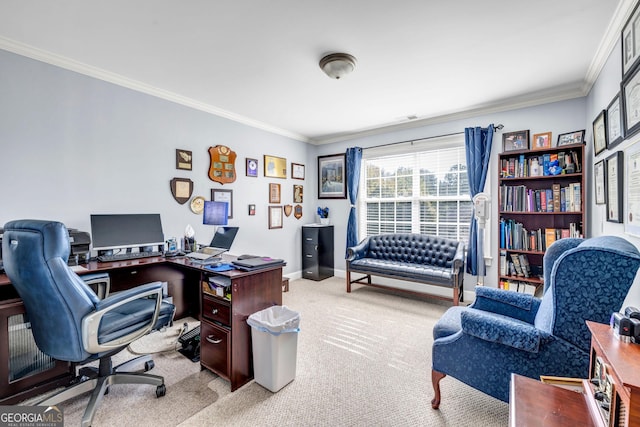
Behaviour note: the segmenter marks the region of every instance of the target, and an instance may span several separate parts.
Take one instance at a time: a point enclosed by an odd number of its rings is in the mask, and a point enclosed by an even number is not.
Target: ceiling
[[[422,125],[489,111],[498,111],[586,95],[619,36],[620,28],[632,8],[632,0],[539,0],[533,1],[479,0],[315,0],[135,0],[90,1],[82,0],[0,0],[0,49],[4,49],[198,108],[302,141],[320,144],[398,127]],[[322,73],[317,63],[326,53],[345,52],[357,57],[356,71],[340,80],[333,80]]]

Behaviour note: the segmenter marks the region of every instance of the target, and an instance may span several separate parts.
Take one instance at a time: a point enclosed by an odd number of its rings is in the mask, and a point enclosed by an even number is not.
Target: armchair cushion
[[[480,287],[476,287],[476,298],[472,306],[475,309],[507,316],[532,324],[533,324],[540,304],[540,299],[533,296],[512,291],[506,291],[494,288]]]

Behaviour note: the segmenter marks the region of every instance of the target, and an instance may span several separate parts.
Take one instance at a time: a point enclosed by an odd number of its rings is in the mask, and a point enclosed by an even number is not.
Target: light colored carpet
[[[295,380],[276,393],[272,393],[253,381],[232,393],[227,382],[188,360],[177,352],[162,352],[154,356],[156,366],[152,373],[166,376],[167,396],[156,400],[154,386],[114,386],[102,403],[94,421],[94,427],[122,425],[195,427],[200,426],[349,426],[506,426],[508,422],[508,405],[475,390],[448,376],[441,381],[442,401],[439,411],[431,410],[430,401],[433,395],[430,378],[432,328],[449,304],[432,300],[420,300],[368,287],[356,286],[351,295],[345,292],[344,278],[333,278],[318,282],[301,279],[290,282],[290,292],[283,293],[283,304],[301,314],[300,331],[298,335],[297,366]],[[77,426],[88,398],[79,398],[64,406],[66,426]],[[177,329],[183,321],[176,321]]]

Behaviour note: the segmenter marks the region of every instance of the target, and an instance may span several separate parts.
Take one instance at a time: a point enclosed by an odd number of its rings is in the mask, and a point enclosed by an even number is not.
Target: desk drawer
[[[218,322],[226,326],[230,326],[231,322],[231,313],[230,306],[223,301],[210,297],[205,294],[203,296],[203,308],[202,315],[207,319],[213,321]]]
[[[201,323],[201,364],[219,375],[228,379],[230,371],[229,369],[230,363],[230,331],[222,327],[216,326],[205,321]]]

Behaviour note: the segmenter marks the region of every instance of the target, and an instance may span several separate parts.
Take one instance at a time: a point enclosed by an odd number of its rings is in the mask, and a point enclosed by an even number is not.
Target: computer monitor
[[[204,201],[203,218],[203,224],[210,225],[226,225],[228,222],[228,202],[208,201]]]
[[[160,246],[164,245],[164,236],[161,223],[160,214],[91,214],[91,233],[93,248],[95,250],[106,250],[122,248],[129,248],[151,246],[157,245]]]
[[[239,229],[239,227],[218,227],[211,242],[209,246],[211,247],[218,248],[230,249],[232,244]]]

